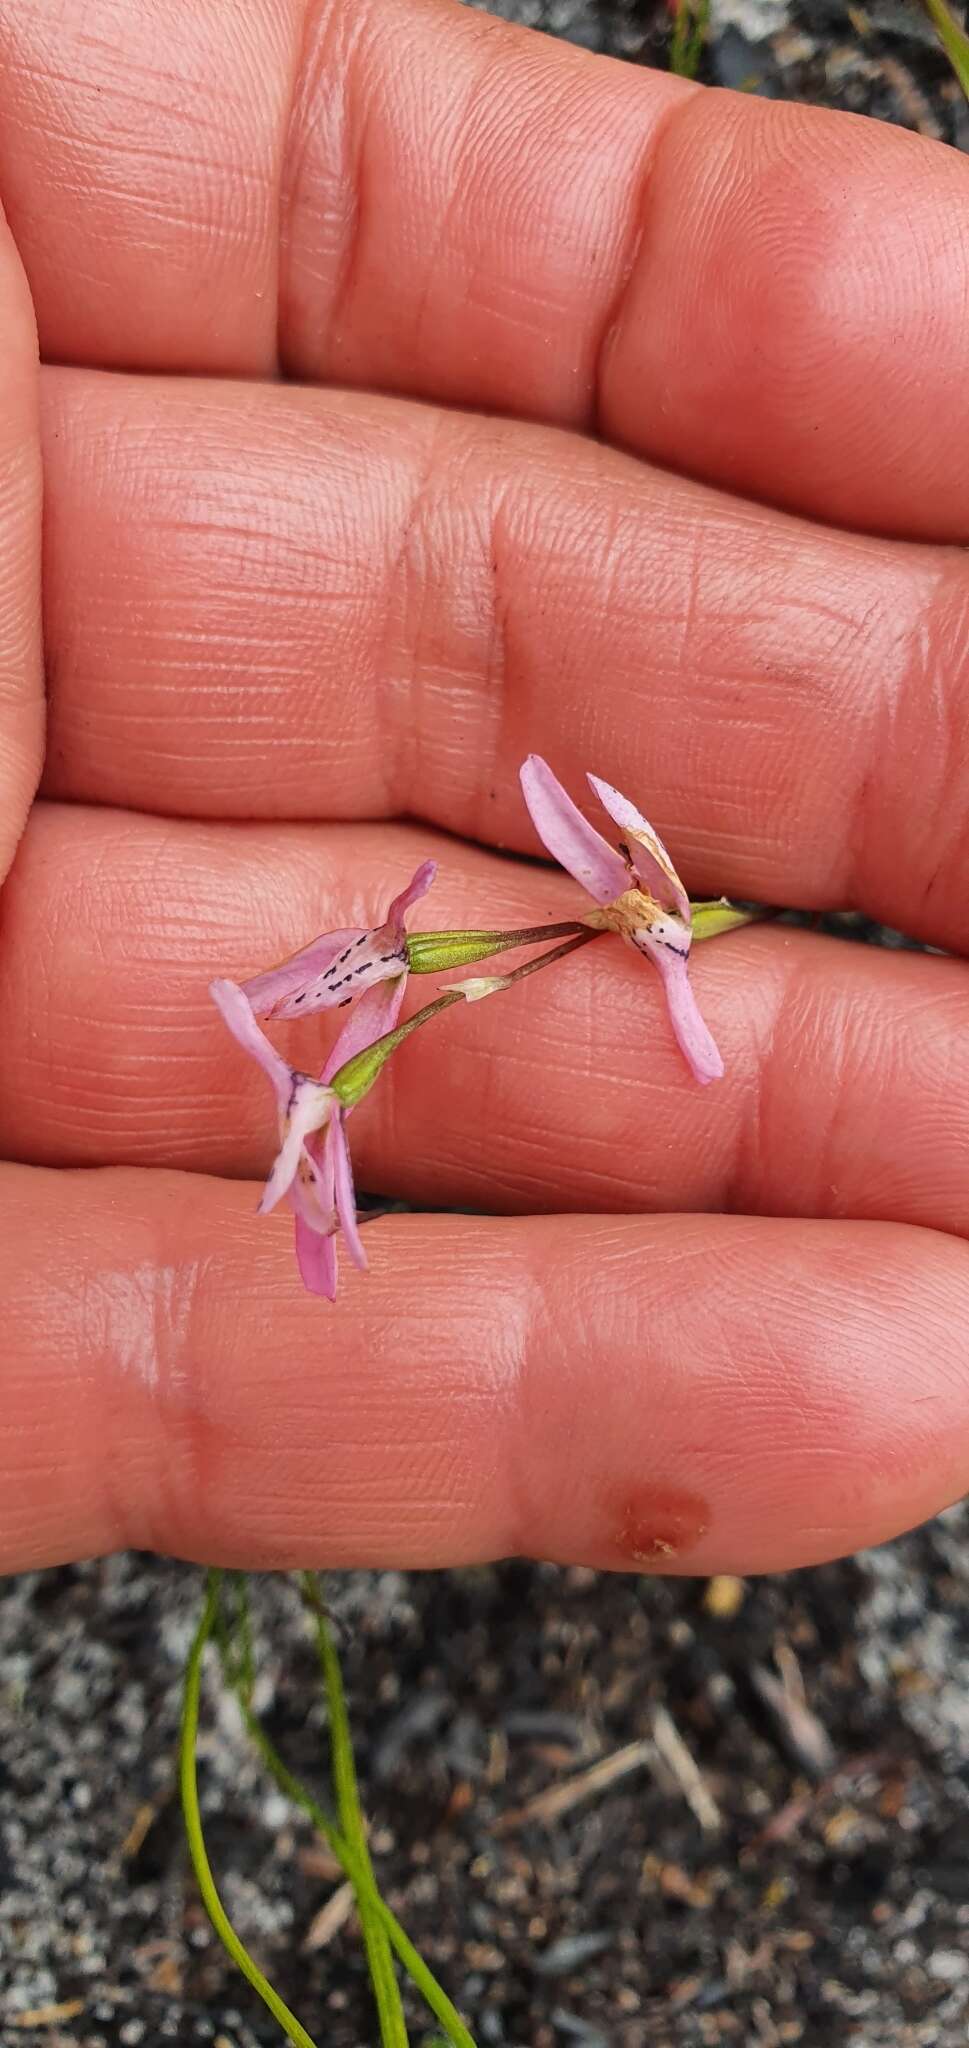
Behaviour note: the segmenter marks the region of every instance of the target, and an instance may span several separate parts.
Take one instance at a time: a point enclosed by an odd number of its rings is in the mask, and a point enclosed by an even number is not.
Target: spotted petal
[[[317,983],[340,954],[366,936],[365,928],[350,928],[325,933],[275,966],[249,979],[241,986],[256,1016],[269,1017],[280,1014],[286,999]]]
[[[405,913],[427,891],[436,875],[435,861],[422,862],[407,887],[394,898],[382,923],[370,929],[355,928],[324,934],[285,961],[244,983],[244,990],[258,1014],[285,1021],[344,1004],[380,982],[393,979],[407,971]]]

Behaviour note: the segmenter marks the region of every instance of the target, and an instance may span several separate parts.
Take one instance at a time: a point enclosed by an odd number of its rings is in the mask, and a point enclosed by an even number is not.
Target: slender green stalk
[[[186,1667],[180,1749],[180,1781],[183,1812],[190,1855],[203,1903],[213,1926],[226,1951],[281,2026],[288,2039],[299,2048],[316,2048],[310,2036],[261,1972],[231,1924],[216,1887],[205,1846],[198,1797],[196,1756],[202,1659],[205,1648],[217,1626],[221,1573],[208,1573],[205,1602]]]
[[[317,1647],[328,1703],[333,1784],[340,1829],[355,1861],[352,1880],[375,1994],[383,2048],[408,2048],[407,2029],[388,1936],[378,1911],[380,1896],[371,1862],[360,1801],[341,1671],[319,1590],[311,1573],[302,1573],[300,1578],[304,1601],[314,1621]]]
[[[246,1729],[266,1767],[283,1794],[305,1813],[352,1883],[358,1877],[358,1867],[352,1853],[339,1830],[304,1785],[286,1765],[254,1712],[242,1696],[237,1684],[232,1680]],[[454,2048],[475,2048],[474,2040],[457,2010],[385,1901],[378,1897],[379,1914],[392,1945],[405,1969]]]
[[[305,1813],[352,1883],[360,1876],[353,1853],[333,1820],[285,1763],[251,1705],[254,1671],[248,1592],[245,1574],[233,1574],[236,1608],[235,1630],[227,1627],[220,1608],[214,1628],[225,1682],[237,1700],[246,1730],[263,1763],[283,1794]],[[382,1897],[378,1894],[378,1910],[390,1942],[415,1985],[454,2048],[475,2048],[474,2040],[457,2010]]]
[[[355,1105],[372,1086],[385,1062],[412,1033],[453,1005],[468,1000],[464,986],[455,985],[427,1004],[403,1023],[345,1062],[333,1076],[330,1084],[344,1105],[349,1108]],[[575,934],[563,944],[547,950],[508,974],[491,978],[491,993],[501,992],[603,934],[598,928],[569,924],[566,929]]]
[[[332,1077],[331,1085],[346,1108],[353,1107],[372,1086],[385,1062],[406,1038],[436,1015],[457,1003],[466,1000],[458,990],[443,994],[426,1005],[412,1017],[345,1062]]]
[[[551,967],[555,961],[563,961],[567,952],[578,952],[581,946],[589,946],[595,938],[603,938],[602,930],[593,930],[583,925],[573,938],[568,938],[562,946],[549,946],[548,952],[539,952],[533,961],[524,961],[521,967],[513,967],[509,975],[481,975],[478,981],[456,981],[455,988],[467,1001],[471,1001],[471,989],[477,989],[481,995],[500,995],[504,989],[513,989],[518,981],[526,981],[530,975],[538,975],[544,967]]]
[[[587,918],[579,922],[520,931],[508,938],[508,944],[519,945],[565,932],[569,934],[563,943],[548,948],[507,974],[483,977],[449,987],[402,1023],[347,1060],[332,1077],[330,1085],[346,1109],[355,1106],[373,1086],[384,1064],[412,1033],[455,1004],[502,992],[605,934],[606,924],[594,924]],[[720,898],[717,902],[696,904],[694,915],[695,937],[706,938],[753,920],[762,913],[740,910]],[[472,950],[461,957],[435,963],[442,969],[488,956]],[[456,939],[501,940],[502,934],[455,934]],[[416,934],[413,939],[438,940],[439,934]],[[417,971],[431,971],[426,955],[425,964]],[[501,951],[501,944],[491,950]]]
[[[255,1678],[255,1669],[250,1608],[247,1581],[244,1573],[238,1572],[233,1574],[233,1583],[236,1596],[238,1619],[237,1631],[239,1646],[239,1663],[240,1681],[247,1703],[251,1701]]]
[[[965,95],[969,100],[969,37],[953,17],[944,0],[923,0],[923,4],[934,26]]]
[[[709,22],[709,0],[679,0],[670,46],[670,70],[691,80],[696,77]]]

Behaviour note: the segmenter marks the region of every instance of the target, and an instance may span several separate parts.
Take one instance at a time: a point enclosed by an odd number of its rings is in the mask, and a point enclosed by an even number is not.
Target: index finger
[[[969,282],[969,166],[954,151],[869,120],[716,92],[611,62],[434,0],[261,0],[242,9],[202,0],[170,17],[144,1],[93,0],[66,10],[57,0],[0,0],[0,183],[35,294],[47,358],[140,369],[292,375],[379,387],[598,431],[662,462],[841,523],[943,539],[969,534],[969,384],[963,372]]]

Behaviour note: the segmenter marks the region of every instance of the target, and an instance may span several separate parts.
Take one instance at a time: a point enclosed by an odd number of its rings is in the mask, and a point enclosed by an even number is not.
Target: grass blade
[[[205,1846],[198,1797],[196,1756],[202,1662],[205,1648],[217,1626],[221,1576],[217,1571],[208,1574],[204,1606],[186,1666],[179,1759],[179,1772],[183,1812],[191,1861],[208,1916],[227,1953],[263,2001],[295,2048],[316,2048],[310,2036],[264,1976],[232,1926],[218,1893]]]
[[[694,79],[698,71],[709,22],[710,0],[679,0],[671,36],[669,61],[671,71],[685,78]]]
[[[246,1728],[267,1769],[283,1794],[305,1813],[352,1883],[359,1873],[354,1857],[338,1828],[304,1785],[286,1765],[252,1709],[241,1696],[238,1686],[234,1685]],[[474,2039],[457,2010],[389,1907],[377,1894],[377,1910],[392,1947],[453,2048],[475,2048]]]
[[[322,1600],[312,1573],[303,1573],[300,1580],[304,1602],[313,1619],[317,1648],[328,1704],[334,1793],[340,1829],[353,1858],[352,1878],[380,2023],[382,2048],[409,2048],[406,2025],[388,1936],[379,1912],[380,1897],[371,1863],[358,1787],[341,1671]]]
[[[923,0],[923,4],[934,26],[952,67],[966,97],[969,101],[969,37],[953,17],[944,0]]]

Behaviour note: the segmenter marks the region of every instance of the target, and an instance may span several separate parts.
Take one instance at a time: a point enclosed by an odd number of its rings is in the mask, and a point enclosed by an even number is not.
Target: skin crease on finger
[[[662,462],[844,524],[961,541],[969,536],[969,472],[961,457],[969,422],[963,339],[969,262],[963,231],[969,170],[957,153],[881,123],[693,87],[669,76],[614,64],[438,0],[255,0],[243,10],[204,0],[179,13],[177,36],[150,0],[95,0],[68,12],[55,0],[0,7],[0,181],[33,290],[46,358],[136,369],[288,375],[382,388],[594,429]]]
[[[293,1287],[286,1220],[254,1216],[255,1189],[175,1174],[116,1171],[66,1176],[8,1167],[0,1171],[0,1217],[17,1216],[17,1234],[0,1228],[0,1279],[13,1358],[0,1424],[0,1551],[13,1567],[130,1545],[260,1568],[310,1562],[436,1566],[517,1553],[630,1570],[774,1570],[856,1549],[922,1518],[958,1495],[969,1477],[964,1330],[969,1303],[967,1248],[935,1233],[888,1226],[706,1218],[391,1218],[371,1227],[371,1276],[320,1320],[320,1305]],[[56,1271],[46,1257],[52,1211],[59,1217]]]
[[[538,848],[518,792],[518,763],[537,745],[572,787],[588,765],[631,790],[648,809],[695,894],[726,892],[805,907],[851,905],[942,946],[969,947],[969,908],[962,878],[969,855],[969,573],[962,553],[839,535],[657,473],[576,437],[371,397],[52,372],[44,376],[46,639],[51,716],[46,793],[207,816],[358,816],[418,812],[447,829],[531,852]]]
[[[424,1202],[496,1209],[724,1209],[879,1218],[969,1233],[965,1163],[969,1150],[969,1096],[961,1083],[969,1018],[969,987],[963,962],[876,951],[766,925],[696,947],[692,972],[699,1002],[726,1060],[726,1078],[706,1090],[693,1085],[672,1038],[655,972],[612,937],[504,995],[438,1019],[401,1049],[352,1120],[352,1146],[363,1186]],[[566,917],[585,903],[567,878],[404,827],[213,826],[38,804],[5,893],[4,947],[0,950],[0,1152],[44,1164],[128,1163],[252,1175],[266,1170],[276,1143],[276,1114],[263,1077],[228,1042],[205,987],[215,970],[240,978],[326,927],[368,923],[428,852],[441,866],[418,923],[446,925],[469,915],[487,927]],[[321,1066],[333,1018],[273,1029],[284,1052],[304,1068]],[[410,984],[413,1008],[436,988],[431,976]]]

